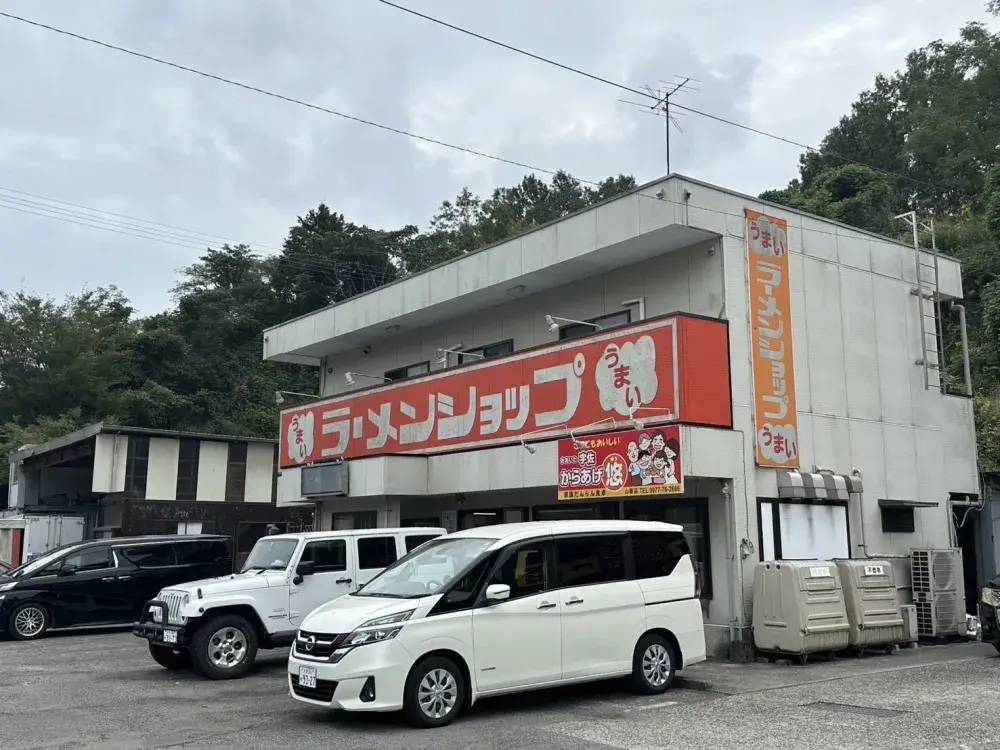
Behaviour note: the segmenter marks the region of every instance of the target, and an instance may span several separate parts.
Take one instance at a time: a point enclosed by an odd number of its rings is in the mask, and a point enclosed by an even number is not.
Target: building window
[[[881,525],[883,533],[915,533],[915,519],[913,507],[881,507]]]
[[[458,354],[458,364],[473,363],[477,361],[499,357],[511,354],[514,350],[513,338],[507,340],[484,346],[465,350]]]
[[[391,370],[384,372],[384,377],[389,381],[397,381],[415,377],[426,374],[430,372],[430,361],[426,361]]]
[[[182,535],[188,535],[203,534],[203,522],[199,521],[182,521],[177,523],[177,534]]]
[[[631,324],[631,309],[624,309],[622,311],[590,319],[587,322],[600,326],[602,330],[611,329]],[[559,336],[560,340],[572,339],[590,335],[596,332],[595,326],[580,324],[570,324],[559,328]]]
[[[628,520],[656,521],[680,525],[683,529],[689,545],[693,564],[699,576],[702,588],[702,597],[708,599],[712,598],[712,583],[710,557],[708,505],[707,500],[698,498],[691,499],[633,500],[623,502],[623,517]]]
[[[227,468],[225,502],[243,502],[245,498],[248,443],[230,443]]]
[[[128,439],[125,482],[125,491],[140,497],[145,498],[147,483],[149,452],[149,437],[132,435]]]
[[[483,509],[471,511],[458,511],[458,528],[462,530],[506,523],[519,522],[527,520],[527,508],[488,509]],[[428,524],[434,526],[439,524]]]
[[[197,487],[200,447],[200,441],[191,439],[180,439],[176,493],[176,499],[191,501],[197,499]]]

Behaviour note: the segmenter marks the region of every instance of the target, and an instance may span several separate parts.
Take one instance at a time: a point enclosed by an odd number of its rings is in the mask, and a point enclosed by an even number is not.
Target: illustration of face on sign
[[[289,459],[299,464],[306,462],[311,457],[313,450],[314,428],[314,415],[311,410],[303,413],[292,415],[286,436],[287,450]]]
[[[630,341],[621,346],[616,343],[609,343],[595,369],[595,377],[602,408],[607,412],[614,412],[625,417],[632,415],[636,409],[654,401],[658,387],[655,342],[649,335],[642,335],[634,343]]]

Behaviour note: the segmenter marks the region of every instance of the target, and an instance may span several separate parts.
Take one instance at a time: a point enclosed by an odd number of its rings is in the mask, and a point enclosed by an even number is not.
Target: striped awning
[[[777,472],[778,497],[785,499],[807,499],[848,501],[851,494],[859,494],[863,492],[861,477],[850,475],[841,475],[830,472],[806,472],[795,470],[784,470]]]

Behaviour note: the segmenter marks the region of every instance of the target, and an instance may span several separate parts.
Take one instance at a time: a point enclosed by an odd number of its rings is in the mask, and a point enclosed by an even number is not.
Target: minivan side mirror
[[[511,591],[510,586],[505,584],[490,584],[485,591],[485,599],[490,603],[498,603],[509,599]]]

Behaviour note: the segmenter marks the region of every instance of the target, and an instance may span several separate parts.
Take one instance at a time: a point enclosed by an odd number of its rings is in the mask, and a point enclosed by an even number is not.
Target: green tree
[[[27,426],[77,410],[83,419],[92,419],[114,411],[122,388],[130,382],[134,363],[133,343],[136,331],[130,304],[116,288],[108,287],[85,292],[60,303],[21,292],[0,292],[0,423],[13,423]]]

